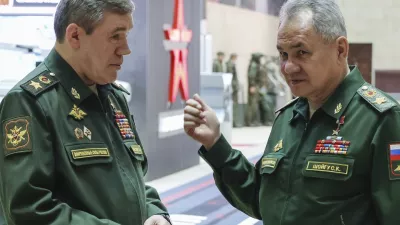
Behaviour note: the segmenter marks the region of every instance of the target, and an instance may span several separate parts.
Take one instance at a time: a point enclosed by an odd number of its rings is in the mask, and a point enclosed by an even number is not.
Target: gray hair
[[[335,0],[288,0],[282,7],[279,15],[280,23],[285,19],[290,20],[297,17],[301,13],[308,10],[312,13],[312,24],[316,32],[321,35],[324,40],[328,42],[332,42],[341,36],[347,37],[347,33],[346,28],[345,21],[338,5]]]
[[[66,34],[66,29],[70,23],[74,23],[83,28],[89,36],[93,32],[97,25],[101,23],[104,17],[104,13],[107,12],[115,13],[120,15],[131,14],[135,9],[134,3],[130,0],[61,0],[57,6],[54,21],[54,29],[57,41],[59,42],[63,42]]]

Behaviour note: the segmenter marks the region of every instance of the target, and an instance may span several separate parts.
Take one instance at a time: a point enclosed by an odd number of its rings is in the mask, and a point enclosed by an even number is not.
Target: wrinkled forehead
[[[308,14],[304,14],[288,19],[283,19],[280,23],[278,31],[277,40],[277,45],[278,49],[281,49],[289,47],[301,47],[300,44],[304,45],[312,41],[316,41],[317,33],[316,33],[312,23],[312,16]]]
[[[106,30],[112,30],[113,32],[124,31],[128,32],[129,31],[133,28],[133,19],[132,14],[129,13],[125,14],[119,14],[106,12],[104,16],[104,18],[101,24]]]

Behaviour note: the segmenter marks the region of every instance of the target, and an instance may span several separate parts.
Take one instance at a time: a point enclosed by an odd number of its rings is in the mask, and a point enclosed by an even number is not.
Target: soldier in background
[[[225,55],[223,52],[218,52],[217,54],[217,58],[214,60],[213,65],[213,72],[224,72],[223,66],[223,62]]]
[[[263,125],[270,126],[272,125],[275,118],[276,98],[277,95],[276,90],[277,81],[274,77],[275,74],[272,74],[276,71],[271,71],[269,64],[274,63],[270,57],[263,57],[259,60],[261,61],[260,72],[260,81],[259,86],[260,100],[259,105],[260,103],[260,118]]]
[[[260,59],[263,55],[259,53],[253,53],[250,61],[248,69],[248,100],[246,112],[246,126],[257,126],[261,125],[260,119],[259,100],[259,86],[261,74],[260,73]]]
[[[230,59],[226,62],[226,72],[232,74],[232,80],[231,84],[232,90],[233,114],[233,127],[240,127],[242,126],[241,122],[239,118],[239,106],[238,102],[239,86],[239,82],[237,74],[236,65],[237,55],[238,54],[234,53],[230,55]]]

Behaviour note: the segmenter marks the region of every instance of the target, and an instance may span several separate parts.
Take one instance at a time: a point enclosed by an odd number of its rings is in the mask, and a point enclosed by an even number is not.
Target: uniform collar
[[[337,120],[341,117],[349,104],[353,98],[357,91],[365,82],[359,70],[356,66],[350,66],[351,72],[347,75],[343,81],[334,92],[327,100],[322,106],[322,110],[329,115]]]
[[[350,66],[350,72],[336,89],[333,93],[322,106],[321,109],[336,120],[339,120],[345,110],[358,90],[365,82],[359,70],[356,66]],[[309,117],[309,107],[307,99],[303,98],[299,98],[295,104],[293,108],[293,113],[292,117],[290,121],[294,120],[302,116],[307,121]]]
[[[44,61],[45,64],[52,73],[59,79],[61,84],[75,104],[78,105],[91,95],[94,94],[78,75],[75,71],[61,56],[54,48],[51,51]]]

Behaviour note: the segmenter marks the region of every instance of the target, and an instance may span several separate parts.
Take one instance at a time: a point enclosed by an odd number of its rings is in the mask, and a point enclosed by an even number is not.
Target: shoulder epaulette
[[[114,82],[113,84],[112,82],[112,86],[121,91],[129,95],[130,95],[129,91],[128,91],[121,85]]]
[[[296,97],[296,98],[288,102],[287,104],[275,111],[275,113],[277,113],[283,110],[297,102],[297,101],[299,98],[300,97]]]
[[[40,95],[40,94],[53,87],[55,87],[53,86],[59,82],[59,81],[54,75],[54,74],[49,71],[45,71],[43,72],[24,83],[20,85],[20,87],[31,94],[36,97]]]
[[[385,96],[385,94],[381,91],[370,84],[369,83],[365,83],[364,85],[357,90],[357,93],[371,105],[377,110],[382,113],[388,110],[397,105],[393,100]]]

